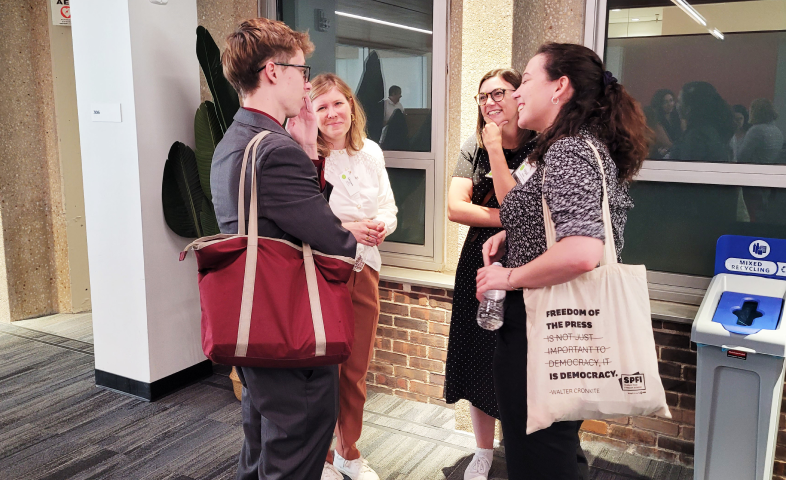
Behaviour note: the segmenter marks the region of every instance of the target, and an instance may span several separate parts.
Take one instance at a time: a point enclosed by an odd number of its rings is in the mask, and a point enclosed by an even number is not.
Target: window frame
[[[449,0],[433,0],[431,96],[432,139],[430,152],[384,151],[386,166],[393,168],[406,168],[425,169],[427,174],[426,197],[426,245],[418,246],[394,242],[385,242],[379,247],[383,265],[435,271],[442,271],[444,264],[444,256],[445,220],[437,217],[438,213],[445,212],[445,176],[447,98],[449,90],[447,70],[448,66],[448,36]],[[278,0],[258,0],[258,12],[262,16],[276,20],[278,13]]]
[[[386,257],[391,259],[404,260],[414,257],[430,258],[434,256],[434,241],[435,227],[434,222],[429,223],[428,218],[434,218],[434,205],[435,173],[434,162],[430,159],[421,159],[390,157],[386,155],[386,167],[413,170],[424,170],[426,174],[425,223],[425,238],[424,245],[419,245],[386,241],[379,248],[384,261]]]
[[[441,271],[443,267],[445,222],[438,220],[437,213],[445,211],[445,187],[443,179],[445,175],[446,129],[447,96],[448,88],[447,62],[448,36],[448,14],[449,0],[433,0],[431,112],[432,123],[431,142],[431,152],[384,151],[386,166],[393,168],[410,168],[425,169],[427,174],[426,195],[426,238],[425,245],[419,246],[385,241],[379,248],[384,265],[436,271]]]
[[[786,165],[771,165],[645,160],[641,170],[633,181],[680,183],[707,185],[750,186],[756,187],[786,188]],[[647,276],[651,299],[699,305],[710,282],[710,278],[690,275],[647,270]],[[605,61],[604,57],[607,41],[608,0],[586,0],[584,46],[593,50]]]

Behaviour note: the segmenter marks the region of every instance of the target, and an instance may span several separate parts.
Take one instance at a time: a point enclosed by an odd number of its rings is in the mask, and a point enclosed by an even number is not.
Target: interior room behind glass
[[[786,238],[786,189],[752,185],[743,181],[744,173],[757,173],[760,165],[786,169],[784,137],[786,130],[786,0],[765,0],[710,2],[703,0],[609,0],[605,59],[608,68],[641,104],[653,134],[648,164],[673,169],[676,182],[637,181],[630,190],[635,203],[626,231],[626,246],[623,254],[626,262],[645,263],[650,270],[706,276],[712,276],[712,259],[715,242],[721,234],[736,234]],[[739,183],[709,181],[706,172],[737,167]],[[685,162],[698,164],[689,174]]]

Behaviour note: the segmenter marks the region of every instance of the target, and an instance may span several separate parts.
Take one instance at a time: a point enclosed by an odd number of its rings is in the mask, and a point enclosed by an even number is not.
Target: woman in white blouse
[[[395,230],[397,209],[380,147],[365,136],[365,114],[349,86],[336,75],[328,73],[317,76],[312,82],[311,97],[319,128],[318,141],[319,155],[325,157],[325,180],[334,186],[328,203],[344,227],[353,233],[358,242],[365,265],[360,272],[353,272],[348,284],[353,303],[355,316],[355,335],[351,357],[339,367],[340,410],[335,432],[337,438],[333,462],[333,467],[354,480],[380,480],[362,457],[356,446],[362,427],[363,408],[366,398],[366,377],[373,349],[379,315],[379,300],[378,287],[381,262],[378,246]],[[327,465],[322,480],[333,478]]]

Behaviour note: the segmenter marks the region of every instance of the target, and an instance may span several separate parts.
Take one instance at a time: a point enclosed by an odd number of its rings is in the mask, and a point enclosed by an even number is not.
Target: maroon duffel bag
[[[197,260],[202,319],[201,323],[203,351],[208,358],[218,363],[235,366],[284,368],[311,367],[343,363],[350,355],[354,332],[354,315],[349,292],[346,284],[353,270],[354,258],[328,255],[312,250],[305,242],[301,247],[285,240],[258,236],[256,168],[252,168],[252,183],[249,213],[248,235],[245,234],[244,194],[245,174],[250,151],[255,167],[257,145],[270,132],[264,131],[253,138],[245,150],[241,173],[238,200],[238,235],[223,234],[197,239],[185,248],[181,255],[181,261],[190,249],[194,249]]]

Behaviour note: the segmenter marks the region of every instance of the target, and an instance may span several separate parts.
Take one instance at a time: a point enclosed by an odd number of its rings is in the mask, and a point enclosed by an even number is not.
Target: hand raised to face
[[[305,149],[316,146],[317,133],[318,131],[316,114],[314,112],[310,97],[307,95],[303,97],[303,104],[297,116],[290,118],[287,123],[287,130],[294,140]]]
[[[499,125],[488,120],[481,133],[484,147],[487,151],[494,149],[502,149],[502,127],[508,123],[508,121],[504,121]]]

